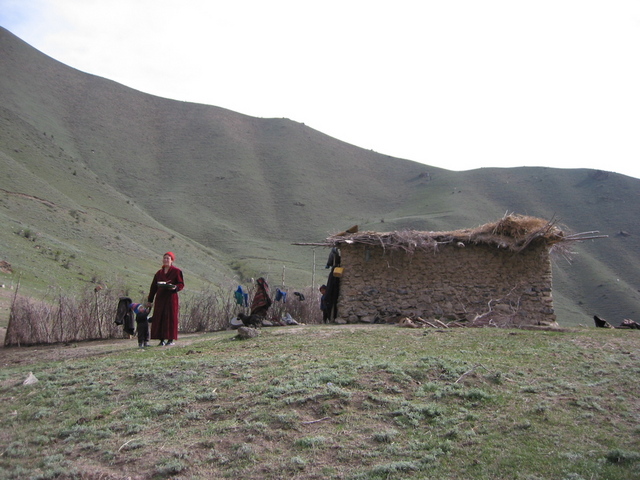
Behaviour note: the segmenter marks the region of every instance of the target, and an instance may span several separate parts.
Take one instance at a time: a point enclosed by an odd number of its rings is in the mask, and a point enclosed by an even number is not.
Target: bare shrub
[[[51,326],[50,319],[52,307],[44,302],[38,302],[26,297],[16,295],[13,299],[10,312],[9,321],[5,338],[5,345],[27,345],[41,343],[51,343]]]
[[[218,331],[229,329],[230,320],[240,313],[249,314],[250,307],[237,304],[234,295],[236,289],[235,285],[230,284],[226,286],[216,286],[206,291],[185,295],[181,301],[180,332],[186,333]],[[322,315],[319,308],[320,300],[320,293],[311,286],[297,291],[303,295],[304,300],[300,300],[301,296],[296,296],[293,290],[287,289],[286,302],[274,302],[269,312],[268,317],[273,320],[280,320],[288,314],[299,323],[310,324],[322,322]],[[255,285],[252,285],[246,290],[249,296],[249,306],[255,292]],[[272,300],[275,296],[276,288],[271,288],[271,294]]]
[[[53,297],[45,297],[42,301],[20,295],[16,292],[11,305],[9,321],[5,338],[5,346],[12,346],[63,343],[99,339],[120,338],[124,336],[122,328],[114,323],[119,295],[117,289],[104,289],[98,290],[92,288],[76,296],[58,294]]]
[[[271,308],[270,315],[271,319],[282,319],[287,313],[295,320],[300,323],[309,324],[317,324],[322,323],[322,314],[319,307],[320,303],[320,294],[317,289],[310,287],[303,288],[305,289],[295,290],[287,289],[287,293],[286,302],[274,302]],[[300,297],[295,295],[295,291],[304,295],[304,300],[300,300]]]
[[[230,319],[235,316],[234,309],[235,302],[232,289],[218,286],[213,286],[204,291],[195,293],[189,293],[183,296],[181,300],[181,313],[179,327],[181,332],[185,333],[206,332],[224,330],[228,328]]]

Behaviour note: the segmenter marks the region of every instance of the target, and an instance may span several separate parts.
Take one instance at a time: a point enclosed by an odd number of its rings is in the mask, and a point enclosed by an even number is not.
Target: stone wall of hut
[[[338,305],[338,320],[350,323],[363,322],[392,321],[403,317],[470,322],[476,321],[503,326],[550,325],[555,323],[552,295],[552,271],[548,248],[545,244],[531,245],[522,252],[516,253],[489,245],[443,246],[432,252],[418,251],[410,255],[402,250],[392,250],[358,244],[340,244],[344,271],[341,281]]]

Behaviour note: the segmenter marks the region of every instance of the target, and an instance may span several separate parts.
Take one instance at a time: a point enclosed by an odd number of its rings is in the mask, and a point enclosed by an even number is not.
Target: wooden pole
[[[315,284],[316,264],[316,250],[314,247],[313,252],[313,260],[312,279],[312,291],[315,291]]]

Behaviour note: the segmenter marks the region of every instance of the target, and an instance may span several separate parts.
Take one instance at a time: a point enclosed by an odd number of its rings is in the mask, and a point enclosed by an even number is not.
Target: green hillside
[[[501,218],[506,211],[556,219],[572,232],[598,230],[610,237],[576,245],[573,258],[556,257],[555,295],[560,324],[588,323],[595,312],[617,324],[623,318],[640,318],[638,235],[635,219],[639,217],[640,180],[593,170],[566,170],[547,168],[486,169],[464,172],[449,171],[359,148],[291,120],[254,118],[217,107],[158,98],[73,69],[39,52],[0,27],[0,242],[0,259],[11,265],[0,272],[0,283],[17,284],[38,296],[56,288],[73,289],[99,282],[120,285],[136,294],[145,290],[164,250],[174,250],[191,289],[201,288],[212,282],[240,282],[263,274],[279,285],[284,273],[287,286],[310,286],[314,272],[322,277],[327,251],[291,245],[297,242],[317,242],[356,223],[361,229],[384,231],[407,228],[443,230],[475,226]]]

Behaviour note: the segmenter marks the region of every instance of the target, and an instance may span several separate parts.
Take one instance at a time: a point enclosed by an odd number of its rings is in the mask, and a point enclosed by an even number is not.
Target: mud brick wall
[[[338,317],[348,323],[386,321],[404,317],[430,319],[472,321],[480,315],[487,321],[494,320],[502,326],[549,325],[555,323],[552,295],[552,271],[548,248],[545,244],[533,245],[518,253],[487,245],[441,246],[434,252],[418,251],[411,255],[402,250],[391,250],[359,244],[347,245],[340,245],[344,270],[338,303]]]

